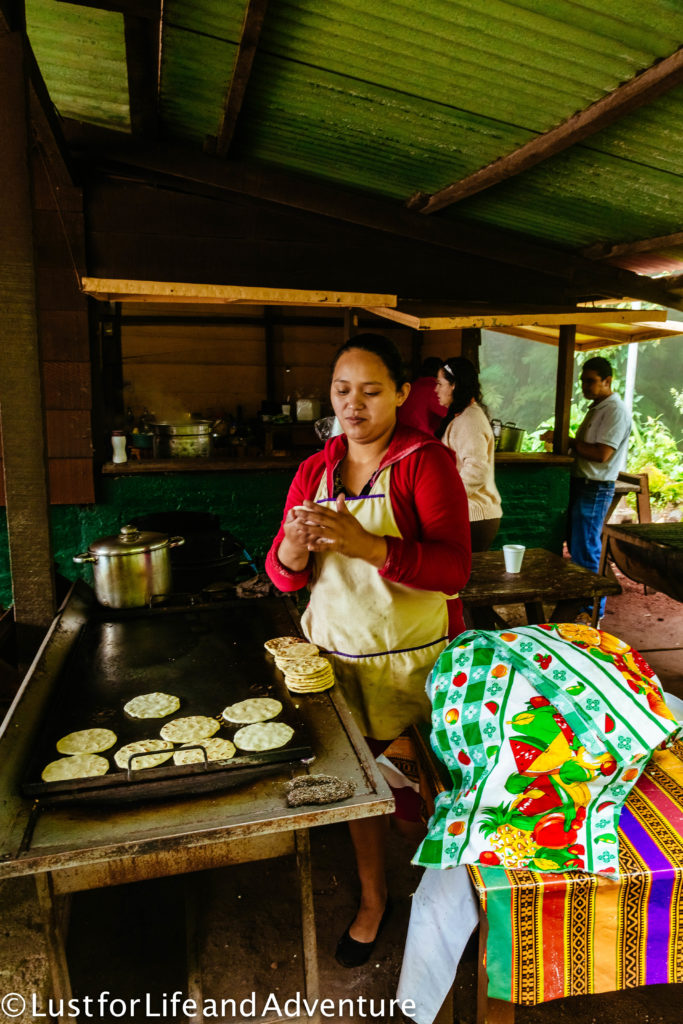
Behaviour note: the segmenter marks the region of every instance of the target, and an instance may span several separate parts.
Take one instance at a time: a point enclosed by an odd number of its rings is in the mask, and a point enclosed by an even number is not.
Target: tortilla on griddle
[[[104,758],[96,754],[81,753],[75,755],[67,756],[49,763],[43,770],[41,774],[42,780],[46,782],[57,782],[104,775],[109,769],[109,762]]]
[[[115,762],[120,768],[127,769],[129,758],[134,754],[148,754],[148,756],[138,756],[133,759],[130,766],[132,770],[148,769],[159,766],[172,757],[173,751],[168,748],[173,746],[169,742],[161,739],[151,738],[130,742],[119,749],[114,756]]]
[[[235,745],[229,740],[218,737],[214,737],[191,744],[184,744],[184,747],[189,747],[193,749],[181,749],[174,752],[173,758],[176,765],[181,765],[204,762],[204,758],[197,746],[200,746],[206,751],[206,761],[227,760],[235,756],[236,750]]]
[[[220,728],[220,724],[216,719],[198,715],[174,719],[164,725],[159,732],[162,739],[175,743],[196,742],[213,736]]]
[[[245,726],[237,731],[232,739],[239,749],[247,751],[264,751],[281,747],[288,743],[294,733],[293,728],[285,723],[279,722],[262,722]]]
[[[103,728],[91,728],[83,730],[72,732],[59,739],[55,745],[58,752],[65,755],[96,754],[112,747],[118,738],[113,731]]]
[[[159,692],[151,692],[138,695],[127,702],[124,706],[124,712],[131,717],[141,719],[165,717],[177,711],[180,705],[180,700],[177,696]]]
[[[279,700],[272,698],[249,698],[226,707],[222,712],[222,717],[231,723],[244,724],[250,724],[265,721],[276,717],[282,711],[282,704]]]

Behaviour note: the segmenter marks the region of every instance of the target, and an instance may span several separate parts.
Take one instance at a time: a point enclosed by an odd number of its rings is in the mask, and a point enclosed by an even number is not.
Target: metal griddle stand
[[[394,808],[393,798],[343,700],[335,690],[303,698],[299,707],[316,749],[315,771],[351,780],[356,788],[354,796],[337,804],[288,808],[283,788],[292,771],[284,764],[281,772],[230,791],[123,807],[103,807],[95,816],[82,807],[44,807],[20,794],[21,772],[30,752],[55,681],[88,615],[88,601],[76,584],[39,651],[0,730],[0,878],[33,875],[41,911],[54,998],[67,1004],[72,992],[65,945],[71,893],[295,854],[298,875],[305,996],[310,1003],[319,997],[318,969],[309,836],[311,827],[390,813]],[[185,896],[187,948],[187,997],[202,1005],[202,975],[199,953],[200,913],[190,877]],[[254,602],[254,613],[267,615],[266,636],[296,629],[296,612],[290,602],[276,598],[276,605]],[[287,1020],[318,1024],[320,1014]],[[273,1024],[282,1017],[261,1018]],[[201,1014],[191,1018],[200,1024]],[[59,1024],[74,1020],[65,1016]]]

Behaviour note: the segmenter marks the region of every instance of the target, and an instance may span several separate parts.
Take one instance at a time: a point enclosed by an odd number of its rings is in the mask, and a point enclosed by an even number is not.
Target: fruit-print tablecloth
[[[437,796],[427,836],[414,856],[414,864],[445,869],[462,864],[539,871],[588,871],[616,878],[620,872],[618,823],[626,798],[656,747],[670,741],[679,728],[674,716],[666,706],[659,681],[641,656],[622,640],[590,627],[570,623],[540,625],[504,631],[467,631],[440,653],[426,686],[432,705],[431,747],[449,771],[452,786]]]
[[[530,1005],[567,996],[611,991],[649,984],[683,983],[683,744],[677,740],[669,749],[657,750],[629,795],[619,820],[619,880],[582,872],[545,872],[470,865],[468,870],[490,924],[486,956],[490,997]]]

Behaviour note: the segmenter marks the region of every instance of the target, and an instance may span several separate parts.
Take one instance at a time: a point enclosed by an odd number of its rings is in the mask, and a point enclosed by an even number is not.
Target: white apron
[[[448,640],[447,594],[413,588],[384,579],[370,562],[332,552],[316,552],[311,582],[311,598],[301,622],[310,641],[330,653],[337,682],[364,736],[380,740],[393,740],[409,725],[430,719],[430,703],[425,692],[426,677]],[[390,499],[391,466],[379,472],[368,496],[347,499],[347,508],[366,530],[376,535],[400,537]],[[332,499],[327,490],[327,476],[324,472],[315,500],[328,505]]]

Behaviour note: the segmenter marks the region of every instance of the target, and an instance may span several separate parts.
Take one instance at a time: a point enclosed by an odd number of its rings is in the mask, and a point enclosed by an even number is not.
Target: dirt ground
[[[273,993],[279,1004],[303,991],[294,860],[284,859],[78,894],[72,900],[68,952],[75,995],[82,996],[106,991],[127,1001],[149,991],[151,1012],[93,1015],[95,1020],[128,1022],[186,1019],[163,999],[176,991],[186,991],[184,904],[187,886],[202,923],[201,962],[205,999],[244,999],[254,991],[261,1002]],[[389,1002],[395,995],[411,901],[421,873],[409,864],[414,845],[394,835],[390,844],[388,869],[395,910],[367,966],[350,971],[338,967],[333,957],[336,941],[353,916],[357,895],[351,847],[345,825],[314,829],[311,840],[319,955],[321,997],[334,999],[364,997]],[[43,1021],[50,991],[38,907],[30,878],[0,882],[0,1020]],[[602,627],[631,642],[657,670],[665,689],[683,699],[683,606],[659,594],[644,594],[642,587],[620,577],[623,593],[609,600]],[[516,1007],[517,1024],[676,1024],[681,1018],[683,985],[645,987],[628,992],[560,1000],[532,1008]],[[476,1017],[476,943],[471,941],[456,976],[454,1024],[474,1024]],[[3,993],[36,994],[38,1013],[4,1014]],[[404,1020],[399,1014],[384,1013],[373,1020]],[[352,1017],[331,1017],[340,1022]]]

